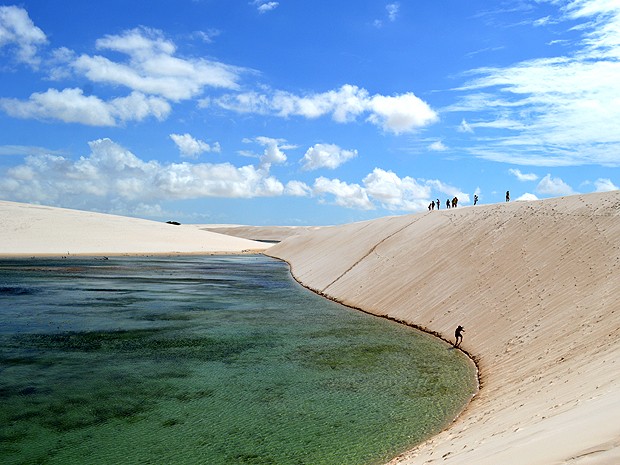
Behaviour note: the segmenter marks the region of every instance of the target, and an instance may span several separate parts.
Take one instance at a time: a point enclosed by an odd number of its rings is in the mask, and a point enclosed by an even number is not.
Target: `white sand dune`
[[[461,323],[465,328],[463,348],[476,358],[481,372],[481,391],[452,426],[419,447],[394,460],[393,464],[503,465],[568,464],[620,464],[620,195],[620,191],[528,202],[519,202],[435,211],[321,229],[290,238],[268,249],[267,254],[289,261],[294,276],[305,285],[345,304],[420,326],[453,340],[454,328]]]
[[[312,231],[322,228],[314,226],[258,226],[236,225],[193,225],[202,230],[215,232],[232,236],[240,237],[253,240],[261,241],[278,242],[293,236],[303,234],[308,231]]]
[[[259,252],[269,248],[268,244],[201,230],[190,226],[180,226],[126,217],[4,201],[0,201],[0,256],[87,255],[150,254],[181,254],[236,253]]]

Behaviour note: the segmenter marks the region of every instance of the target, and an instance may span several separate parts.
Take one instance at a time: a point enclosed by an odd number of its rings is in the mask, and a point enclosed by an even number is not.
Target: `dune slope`
[[[290,262],[294,276],[306,286],[346,304],[420,326],[452,340],[455,326],[465,326],[463,348],[476,358],[481,372],[481,391],[451,427],[415,449],[395,459],[392,463],[423,464],[603,464],[620,463],[620,345],[620,191],[527,202],[517,202],[429,212],[321,229],[282,241],[266,253]]]
[[[253,251],[259,252],[269,248],[269,244],[257,242],[207,231],[202,231],[190,226],[179,226],[127,217],[4,201],[0,201],[0,256],[82,255],[145,254],[192,253],[237,253]]]

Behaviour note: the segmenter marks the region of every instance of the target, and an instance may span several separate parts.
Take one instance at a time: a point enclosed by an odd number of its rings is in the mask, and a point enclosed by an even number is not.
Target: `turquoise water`
[[[356,465],[382,463],[443,428],[466,403],[476,388],[475,370],[464,355],[424,333],[346,308],[316,295],[293,282],[286,264],[263,256],[210,256],[200,257],[81,259],[29,259],[0,261],[0,461],[4,464],[349,464]]]

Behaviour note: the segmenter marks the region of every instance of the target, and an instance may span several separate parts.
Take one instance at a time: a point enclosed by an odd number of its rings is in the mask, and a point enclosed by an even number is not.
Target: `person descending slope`
[[[455,340],[454,347],[457,348],[459,347],[463,339],[462,334],[464,331],[464,327],[463,327],[460,325],[456,328],[455,333]]]

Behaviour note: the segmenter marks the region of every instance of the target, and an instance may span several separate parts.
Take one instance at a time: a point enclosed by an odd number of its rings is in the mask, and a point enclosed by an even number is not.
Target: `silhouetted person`
[[[435,207],[435,203],[434,199],[431,203],[431,208],[433,211]]]
[[[437,210],[441,209],[440,208],[440,202],[438,198],[436,201]]]
[[[506,202],[509,202],[510,200],[510,195],[509,191],[506,191]]]
[[[447,199],[446,202],[446,208],[449,209],[450,207],[450,199]]]
[[[431,210],[431,205],[429,202],[428,209],[430,212]]]
[[[478,199],[478,195],[474,195],[474,207],[477,203]]]
[[[454,347],[457,348],[459,347],[461,343],[463,338],[462,334],[464,331],[464,327],[463,327],[460,325],[456,328],[455,333],[455,342]]]

